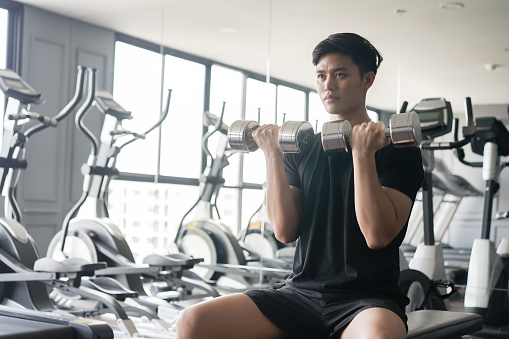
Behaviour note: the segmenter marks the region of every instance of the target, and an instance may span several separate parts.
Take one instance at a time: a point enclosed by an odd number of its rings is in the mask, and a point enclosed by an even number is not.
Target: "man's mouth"
[[[339,99],[339,97],[332,96],[328,95],[329,96],[325,96],[324,101],[325,102],[331,102],[338,101]]]

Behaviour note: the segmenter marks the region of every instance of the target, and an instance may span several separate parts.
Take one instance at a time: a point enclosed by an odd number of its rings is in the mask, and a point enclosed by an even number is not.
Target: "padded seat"
[[[92,275],[95,270],[103,269],[107,266],[104,262],[96,263],[90,263],[83,259],[77,258],[70,258],[60,261],[55,260],[48,257],[44,257],[37,260],[34,264],[34,271],[56,273],[85,273],[82,275],[86,275],[86,273],[92,272]]]
[[[200,258],[196,259],[182,253],[174,253],[176,254],[160,255],[155,254],[147,256],[143,259],[143,263],[152,266],[158,266],[166,268],[166,267],[170,268],[175,267],[192,268],[196,264],[204,261]]]
[[[446,311],[432,310],[421,310],[407,313],[408,321],[408,338],[417,339],[450,338],[459,338],[463,335],[474,333],[482,329],[482,316],[476,314],[470,313]]]

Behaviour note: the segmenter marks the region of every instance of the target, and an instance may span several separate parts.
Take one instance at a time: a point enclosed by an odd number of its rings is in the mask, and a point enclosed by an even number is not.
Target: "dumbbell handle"
[[[260,127],[260,125],[256,124],[257,125],[250,126],[247,132],[246,131],[246,136],[248,141],[254,141],[253,135],[252,135],[254,131]]]
[[[391,138],[391,131],[390,127],[385,127],[384,131],[386,138]],[[349,134],[350,136],[351,129],[348,131],[346,131],[346,135],[345,133],[347,139],[349,139]]]
[[[385,136],[390,137],[394,147],[416,147],[420,145],[421,141],[421,135],[420,122],[418,116],[414,111],[409,113],[405,113],[395,114],[391,116],[389,127],[385,127]],[[351,124],[346,120],[341,121],[333,121],[324,123],[322,130],[322,144],[325,151],[329,153],[333,153],[337,151],[347,151],[348,138],[351,131]]]

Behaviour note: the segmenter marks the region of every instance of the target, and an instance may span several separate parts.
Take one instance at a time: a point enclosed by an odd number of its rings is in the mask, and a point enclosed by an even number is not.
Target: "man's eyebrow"
[[[326,70],[318,68],[316,68],[316,73],[334,72],[341,71],[345,71],[349,69],[346,67],[337,67],[339,68],[335,68],[330,70]]]

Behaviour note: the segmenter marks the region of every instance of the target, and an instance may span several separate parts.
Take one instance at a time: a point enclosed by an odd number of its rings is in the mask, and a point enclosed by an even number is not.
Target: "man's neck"
[[[334,114],[331,116],[331,120],[348,120],[352,126],[363,123],[364,122],[368,122],[371,120],[366,110],[362,110],[364,111],[353,112],[350,114]]]

